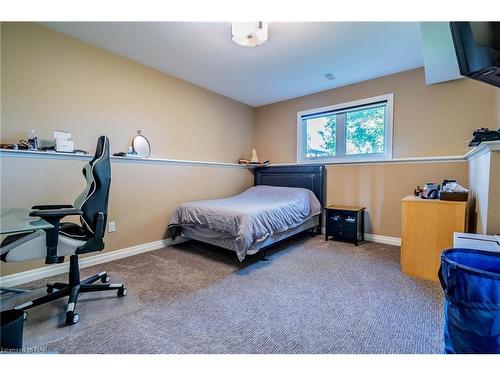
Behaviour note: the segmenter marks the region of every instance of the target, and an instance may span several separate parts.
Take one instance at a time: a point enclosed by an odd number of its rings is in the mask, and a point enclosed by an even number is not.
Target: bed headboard
[[[314,193],[324,208],[326,196],[325,192],[326,180],[326,170],[324,165],[291,165],[289,166],[272,166],[255,168],[254,179],[254,185],[265,185],[289,187],[297,187],[309,189]]]

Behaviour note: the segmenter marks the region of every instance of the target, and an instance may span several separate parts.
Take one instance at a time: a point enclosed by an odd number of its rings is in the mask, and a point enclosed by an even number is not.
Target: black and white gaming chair
[[[47,295],[15,307],[15,309],[24,310],[47,303],[65,296],[69,296],[66,315],[66,324],[74,324],[78,322],[79,316],[75,311],[76,304],[79,293],[108,290],[117,290],[119,298],[126,295],[126,287],[122,284],[109,284],[110,278],[105,271],[84,280],[80,280],[78,260],[79,255],[103,250],[105,246],[103,240],[107,218],[107,211],[111,178],[111,168],[109,156],[109,139],[102,135],[98,140],[95,156],[83,169],[83,174],[87,182],[85,189],[76,199],[73,205],[42,205],[33,207],[30,216],[40,217],[52,224],[54,228],[9,236],[1,243],[1,260],[5,262],[15,262],[44,259],[46,264],[60,263],[64,261],[64,256],[70,256],[69,277],[69,283],[47,283]],[[69,215],[79,215],[81,225],[68,222],[60,223],[61,219]],[[102,284],[92,284],[101,279]]]

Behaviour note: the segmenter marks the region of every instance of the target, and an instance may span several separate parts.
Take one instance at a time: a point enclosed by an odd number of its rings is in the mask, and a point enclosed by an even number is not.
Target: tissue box
[[[441,192],[440,195],[440,200],[447,201],[467,201],[468,199],[468,192]]]
[[[73,152],[74,150],[74,145],[73,141],[65,139],[59,138],[58,137],[55,141],[56,143],[55,148],[57,152]]]
[[[55,148],[56,152],[73,152],[74,150],[74,144],[72,140],[71,139],[71,133],[66,131],[54,130]]]

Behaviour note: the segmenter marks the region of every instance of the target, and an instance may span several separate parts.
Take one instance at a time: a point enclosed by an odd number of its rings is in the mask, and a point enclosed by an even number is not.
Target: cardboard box
[[[468,193],[466,192],[441,192],[440,195],[440,200],[447,201],[467,201],[468,199]]]

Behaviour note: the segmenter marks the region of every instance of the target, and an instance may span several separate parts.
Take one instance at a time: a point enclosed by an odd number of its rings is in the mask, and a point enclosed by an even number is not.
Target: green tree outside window
[[[378,107],[349,112],[346,115],[346,155],[360,154],[383,153],[384,149],[385,119],[385,107]]]
[[[337,149],[337,116],[344,116],[346,148],[345,146],[346,155],[384,153],[385,133],[385,106],[379,107],[357,110],[341,114],[333,114],[328,116],[317,118],[307,120],[306,149],[306,155],[310,158],[317,158],[335,156]]]

